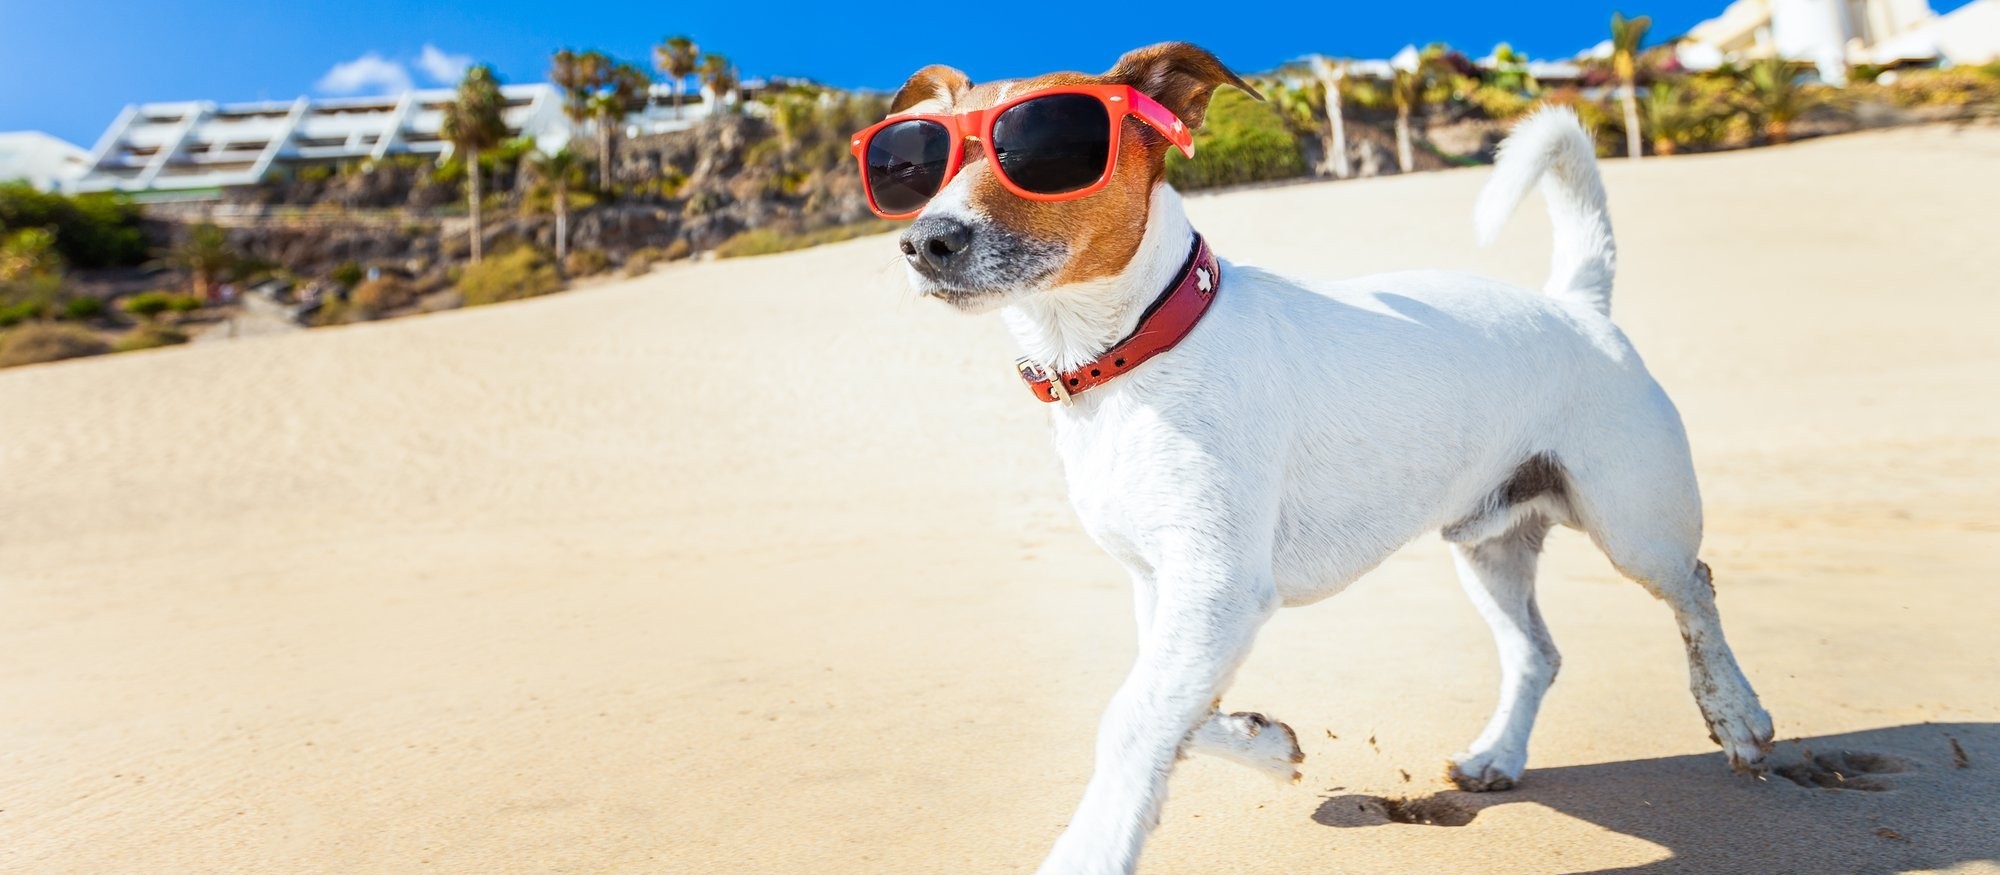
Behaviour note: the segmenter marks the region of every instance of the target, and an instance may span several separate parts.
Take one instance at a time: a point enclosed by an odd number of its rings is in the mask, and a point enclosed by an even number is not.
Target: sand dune
[[[1082,535],[1064,503],[1040,408],[1017,383],[1000,325],[908,299],[886,237],[776,257],[695,265],[549,299],[413,319],[0,372],[0,872],[44,873],[1028,872],[1062,826],[1088,772],[1092,726],[1134,651],[1124,577]],[[1143,872],[2000,872],[2000,352],[1993,207],[2000,197],[2000,130],[1934,128],[1869,134],[1744,153],[1606,166],[1623,256],[1616,314],[1685,412],[1709,500],[1711,561],[1736,649],[1787,739],[1778,755],[1805,784],[1731,776],[1695,713],[1670,616],[1569,532],[1554,537],[1541,600],[1566,657],[1519,791],[1480,796],[1445,791],[1440,766],[1480,728],[1495,692],[1492,648],[1435,539],[1417,542],[1342,597],[1277,618],[1224,703],[1277,715],[1300,730],[1305,784],[1283,788],[1221,761],[1186,762]],[[1462,266],[1538,286],[1546,263],[1547,221],[1525,212],[1491,251],[1470,246],[1469,209],[1485,170],[1193,197],[1191,215],[1227,257],[1314,276]]]

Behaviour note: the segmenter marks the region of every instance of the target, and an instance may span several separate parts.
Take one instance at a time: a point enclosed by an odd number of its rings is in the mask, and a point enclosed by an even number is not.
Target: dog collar
[[[1203,237],[1196,234],[1190,255],[1174,283],[1156,300],[1141,317],[1135,330],[1100,356],[1072,370],[1050,376],[1053,370],[1025,357],[1017,361],[1017,371],[1040,401],[1070,404],[1074,396],[1116,378],[1157,355],[1173,348],[1190,333],[1209,307],[1220,287],[1221,276],[1216,259]]]

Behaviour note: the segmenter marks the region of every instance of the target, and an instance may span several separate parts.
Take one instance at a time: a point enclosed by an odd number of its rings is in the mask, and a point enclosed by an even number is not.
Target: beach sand
[[[890,237],[875,237],[777,257],[688,265],[552,298],[418,318],[0,372],[0,871],[43,873],[1030,873],[1069,815],[1089,771],[1093,725],[1135,652],[1126,582],[1067,509],[1044,417],[1010,369],[1015,350],[998,322],[909,298]],[[1273,620],[1224,702],[1295,726],[1308,756],[1297,788],[1218,760],[1183,763],[1144,873],[2000,872],[2000,283],[1994,246],[2000,128],[1874,132],[1753,152],[1605,165],[1623,255],[1614,312],[1685,414],[1708,502],[1708,559],[1735,650],[1777,721],[1780,764],[1842,790],[1731,775],[1696,714],[1671,616],[1571,531],[1552,535],[1540,599],[1565,657],[1518,791],[1474,796],[1447,790],[1441,765],[1480,729],[1496,695],[1493,648],[1435,536],[1417,541],[1339,597]],[[1474,269],[1538,288],[1549,256],[1547,221],[1533,203],[1487,251],[1471,245],[1470,208],[1486,169],[1190,197],[1190,214],[1227,258],[1314,277],[1431,267]]]

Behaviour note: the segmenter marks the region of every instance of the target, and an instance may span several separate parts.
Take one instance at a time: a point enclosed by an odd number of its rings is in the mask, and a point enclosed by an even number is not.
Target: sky
[[[542,81],[555,48],[596,49],[650,67],[650,47],[669,35],[684,33],[734,61],[744,76],[802,76],[836,86],[892,89],[919,66],[946,62],[981,80],[1064,70],[1103,71],[1127,50],[1164,39],[1202,44],[1239,72],[1257,72],[1307,53],[1386,58],[1408,43],[1447,42],[1477,57],[1504,40],[1538,58],[1568,57],[1604,39],[1612,10],[1653,16],[1655,38],[1670,37],[1719,12],[1728,0],[1647,0],[1644,5],[1584,0],[1502,3],[1437,0],[1421,3],[902,3],[873,0],[828,3],[534,2],[527,0],[366,0],[259,2],[208,0],[0,0],[0,130],[42,130],[89,148],[126,104],[178,100],[289,100],[303,94],[382,93],[413,85],[449,84],[467,62],[491,63],[505,82]],[[1936,0],[1941,13],[1967,0]]]

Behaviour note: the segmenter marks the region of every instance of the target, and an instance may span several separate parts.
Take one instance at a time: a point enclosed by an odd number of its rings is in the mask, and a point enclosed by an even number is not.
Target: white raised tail
[[[1551,273],[1543,289],[1550,296],[1582,302],[1608,316],[1616,265],[1616,247],[1592,140],[1571,108],[1550,106],[1540,109],[1518,124],[1501,145],[1494,174],[1482,191],[1474,212],[1479,242],[1489,244],[1538,179],[1554,228]]]

